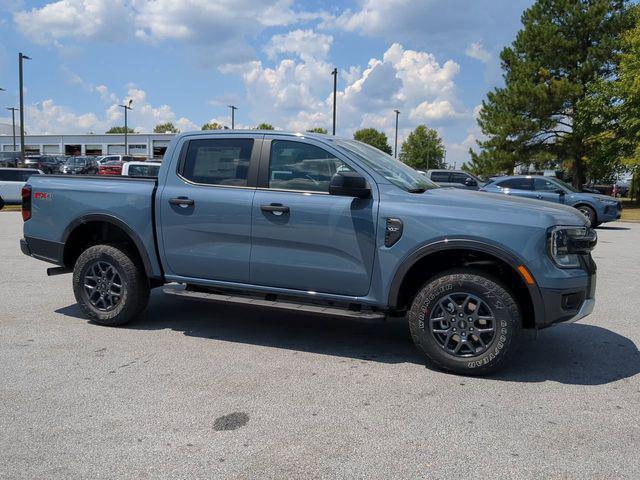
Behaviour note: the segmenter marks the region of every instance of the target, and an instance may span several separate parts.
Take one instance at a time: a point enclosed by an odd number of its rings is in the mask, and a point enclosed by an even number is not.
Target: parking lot
[[[18,212],[1,212],[0,217],[0,431],[0,478],[112,478],[123,475],[140,478],[214,478],[221,475],[239,478],[639,478],[640,474],[638,447],[640,440],[640,321],[640,224],[616,223],[599,230],[599,243],[594,255],[599,267],[596,312],[578,324],[553,327],[525,340],[514,366],[491,378],[465,378],[428,369],[412,344],[406,326],[400,323],[375,324],[177,299],[154,291],[147,314],[125,328],[105,328],[86,322],[75,305],[69,275],[46,278],[44,263],[21,255],[18,243],[23,225]]]

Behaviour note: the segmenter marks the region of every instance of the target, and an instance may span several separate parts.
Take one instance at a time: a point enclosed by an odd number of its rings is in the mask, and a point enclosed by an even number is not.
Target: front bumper
[[[589,315],[593,312],[595,305],[595,299],[591,298],[592,299],[586,299],[582,304],[582,305],[575,316],[565,322],[566,323],[572,323],[576,322]]]

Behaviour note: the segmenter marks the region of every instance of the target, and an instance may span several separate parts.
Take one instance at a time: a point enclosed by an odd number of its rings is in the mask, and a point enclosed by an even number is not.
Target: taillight
[[[32,187],[27,184],[23,186],[21,191],[22,205],[21,214],[22,212],[22,217],[25,222],[31,218],[32,202],[31,198],[32,191]]]

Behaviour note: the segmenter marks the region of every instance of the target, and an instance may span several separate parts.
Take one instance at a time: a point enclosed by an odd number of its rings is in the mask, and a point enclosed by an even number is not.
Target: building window
[[[65,155],[74,156],[82,155],[81,154],[81,145],[77,144],[69,144],[65,145]]]
[[[85,147],[85,151],[86,155],[93,156],[98,156],[102,155],[102,145],[91,145],[87,144]]]
[[[40,149],[39,145],[25,145],[25,154],[28,155],[39,155],[40,153]]]

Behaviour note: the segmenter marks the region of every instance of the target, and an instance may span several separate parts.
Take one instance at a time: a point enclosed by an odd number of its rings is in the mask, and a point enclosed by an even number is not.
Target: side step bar
[[[243,295],[234,295],[187,290],[182,286],[170,286],[163,288],[163,292],[167,294],[182,297],[221,302],[290,310],[306,313],[312,313],[369,320],[384,320],[386,315],[382,312],[378,312],[366,310],[362,310],[358,311],[334,306],[328,306],[300,303],[288,300],[270,300]]]

